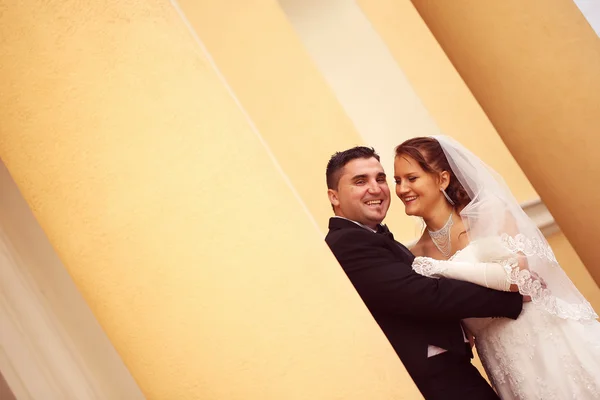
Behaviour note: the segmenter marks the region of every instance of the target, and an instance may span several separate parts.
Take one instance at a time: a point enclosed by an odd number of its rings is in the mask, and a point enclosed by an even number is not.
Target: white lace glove
[[[504,266],[498,263],[475,263],[452,261],[437,260],[427,257],[416,257],[413,262],[412,266],[413,270],[421,275],[431,277],[444,277],[469,282],[492,289],[504,291],[510,291],[510,279],[508,274],[512,265]]]

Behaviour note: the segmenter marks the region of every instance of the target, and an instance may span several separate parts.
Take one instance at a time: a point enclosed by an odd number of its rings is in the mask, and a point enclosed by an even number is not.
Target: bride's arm
[[[508,260],[506,266],[496,263],[475,263],[452,261],[437,260],[427,257],[416,257],[412,265],[414,271],[422,275],[432,277],[444,277],[469,282],[492,289],[504,291],[518,291],[517,285],[511,285],[508,276],[508,271],[518,265],[518,260]]]

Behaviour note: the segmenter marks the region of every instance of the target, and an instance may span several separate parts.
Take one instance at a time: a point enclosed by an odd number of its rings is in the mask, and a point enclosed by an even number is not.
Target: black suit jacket
[[[413,271],[411,266],[414,257],[408,249],[390,237],[371,232],[349,220],[331,217],[326,241],[367,307],[387,337],[409,373],[418,385],[427,374],[427,351],[430,344],[467,357],[467,352],[459,320],[471,317],[505,317],[516,319],[522,310],[522,298],[519,294],[496,291],[465,282],[445,278],[435,279],[422,276]]]

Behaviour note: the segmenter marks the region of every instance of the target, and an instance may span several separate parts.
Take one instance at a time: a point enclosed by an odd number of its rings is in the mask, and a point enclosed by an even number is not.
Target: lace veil
[[[499,262],[507,269],[507,280],[518,286],[521,294],[531,296],[533,302],[540,305],[551,314],[567,319],[584,320],[594,319],[598,317],[590,304],[578,290],[558,263],[551,248],[542,233],[523,210],[510,191],[501,176],[489,167],[484,162],[455,140],[446,136],[433,136],[440,143],[454,173],[472,200],[460,213],[471,243],[480,242],[483,246],[475,246],[481,254],[477,255],[482,262]],[[542,278],[545,283],[544,288],[534,274]],[[516,259],[522,260],[518,265]]]

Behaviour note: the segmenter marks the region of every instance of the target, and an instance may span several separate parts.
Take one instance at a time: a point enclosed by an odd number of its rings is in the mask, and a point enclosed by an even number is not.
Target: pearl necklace
[[[453,214],[451,211],[450,216],[446,223],[440,230],[436,231],[427,230],[434,244],[439,251],[447,258],[452,254],[451,237],[451,229],[454,223],[452,218]]]

